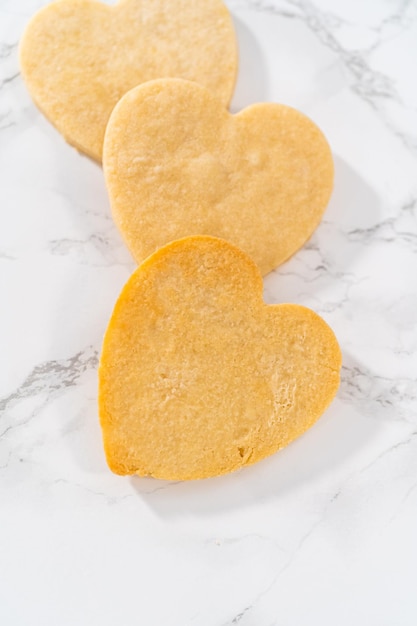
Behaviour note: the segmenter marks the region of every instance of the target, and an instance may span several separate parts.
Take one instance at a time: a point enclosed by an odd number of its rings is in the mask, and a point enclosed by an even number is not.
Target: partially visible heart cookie
[[[260,460],[285,446],[313,425],[332,400],[338,389],[342,355],[333,332],[321,318],[309,309],[295,305],[265,305],[262,299],[262,279],[253,261],[239,249],[224,241],[209,237],[191,237],[169,244],[147,259],[128,280],[117,302],[105,336],[99,369],[99,403],[105,450],[109,466],[115,473],[149,475],[157,478],[183,480],[209,477],[232,471]]]
[[[96,160],[101,160],[104,132],[110,114],[117,101],[129,90],[142,82],[161,77],[180,77],[200,82],[215,93],[225,106],[230,102],[234,86],[237,66],[237,51],[232,19],[221,0],[121,0],[113,7],[93,0],[59,0],[40,10],[30,22],[22,39],[20,51],[21,69],[29,90],[37,105],[62,134],[67,141]]]
[[[201,234],[224,238],[239,246],[254,259],[264,275],[276,267],[303,245],[319,223],[331,194],[333,183],[333,160],[328,144],[322,133],[310,119],[290,107],[271,103],[254,105],[232,116],[208,90],[189,81],[164,79],[151,82],[134,89],[123,97],[114,110],[107,128],[104,147],[103,164],[114,218],[133,256],[138,263],[165,243],[182,237]]]

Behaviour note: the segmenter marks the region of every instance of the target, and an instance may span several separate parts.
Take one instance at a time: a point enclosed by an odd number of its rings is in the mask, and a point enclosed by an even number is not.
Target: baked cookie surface
[[[111,6],[92,0],[59,0],[40,10],[28,24],[20,45],[20,63],[23,76],[34,101],[70,144],[97,160],[101,161],[103,140],[107,121],[114,106],[125,93],[138,84],[160,77],[179,77],[200,82],[215,93],[226,107],[232,96],[237,68],[237,49],[232,19],[221,0],[122,0]]]
[[[328,325],[313,311],[298,305],[266,305],[262,299],[262,279],[256,266],[243,252],[225,241],[209,237],[191,237],[169,244],[147,259],[133,274],[126,284],[117,302],[105,335],[99,369],[99,409],[108,466],[116,473],[147,475],[163,479],[185,480],[209,477],[230,472],[263,459],[285,446],[313,425],[331,402],[339,386],[341,355],[337,340]]]
[[[166,243],[186,236],[207,235],[223,238],[238,246],[253,258],[264,275],[275,268],[299,249],[318,226],[330,197],[333,185],[333,160],[329,146],[322,132],[309,118],[292,108],[280,104],[268,103],[253,105],[234,115],[230,114],[208,90],[192,82],[172,79],[162,79],[142,85],[125,95],[115,108],[108,124],[104,147],[103,163],[114,219],[129,249],[138,263]]]

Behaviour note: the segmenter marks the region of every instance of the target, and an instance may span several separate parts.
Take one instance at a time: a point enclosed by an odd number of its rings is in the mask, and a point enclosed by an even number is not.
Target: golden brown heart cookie
[[[333,160],[327,141],[315,124],[304,115],[287,106],[270,103],[253,105],[234,116],[228,113],[208,90],[190,82],[172,79],[164,79],[145,84],[126,94],[115,108],[108,125],[104,144],[103,163],[115,221],[133,256],[138,263],[165,243],[182,237],[201,234],[224,238],[239,246],[254,259],[264,275],[291,256],[310,236],[319,223],[329,199],[333,184]]]
[[[118,299],[105,335],[99,369],[99,410],[108,464],[115,473],[149,475],[157,478],[183,480],[209,477],[229,472],[258,461],[284,447],[314,424],[334,397],[339,385],[341,354],[336,338],[327,324],[313,311],[298,305],[266,305],[262,299],[262,279],[256,266],[246,254],[226,241],[209,237],[190,237],[169,244],[147,259],[131,276]]]
[[[180,77],[200,82],[215,93],[225,106],[230,102],[234,86],[237,66],[237,51],[232,19],[221,0],[120,0],[114,7],[92,0],[59,0],[40,10],[30,22],[21,41],[20,56],[22,73],[34,101],[70,144],[97,160],[101,160],[103,139],[107,122],[114,105],[129,90],[142,82],[161,77]]]

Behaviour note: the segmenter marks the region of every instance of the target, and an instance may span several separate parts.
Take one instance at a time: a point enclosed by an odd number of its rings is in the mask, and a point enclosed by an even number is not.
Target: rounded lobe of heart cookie
[[[222,0],[151,0],[122,0],[112,7],[92,0],[58,0],[40,10],[29,23],[20,43],[20,63],[23,77],[36,104],[70,144],[96,160],[101,161],[103,140],[107,121],[114,106],[125,93],[137,85],[162,76],[180,77],[200,82],[217,95],[226,107],[232,96],[237,70],[237,47],[232,20]]]
[[[190,237],[169,244],[147,259],[131,276],[117,301],[104,340],[99,369],[99,411],[108,466],[116,473],[147,475],[162,479],[184,480],[210,477],[233,471],[262,459],[282,448],[313,425],[333,399],[339,384],[341,356],[336,338],[326,323],[312,311],[296,304],[266,305],[262,299],[262,279],[256,266],[246,254],[228,242],[210,237]]]
[[[323,134],[309,118],[292,108],[280,104],[268,103],[253,105],[235,115],[228,113],[208,90],[192,82],[176,79],[162,79],[147,83],[126,94],[116,106],[109,121],[105,138],[103,163],[114,219],[129,249],[138,263],[161,246],[178,238],[201,234],[223,238],[237,245],[255,260],[264,275],[287,259],[303,245],[319,224],[331,194],[334,174],[331,151]]]

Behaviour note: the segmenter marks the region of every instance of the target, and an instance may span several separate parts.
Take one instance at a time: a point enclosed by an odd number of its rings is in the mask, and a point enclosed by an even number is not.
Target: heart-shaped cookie
[[[332,400],[338,388],[341,363],[340,349],[332,331],[320,317],[309,309],[296,305],[266,305],[262,299],[262,280],[258,268],[247,255],[226,241],[209,237],[190,237],[169,244],[147,259],[131,276],[118,299],[105,336],[99,369],[99,407],[107,461],[115,473],[147,475],[163,479],[194,479],[223,474],[260,460],[286,445],[313,425]]]
[[[271,103],[254,105],[232,116],[208,90],[189,81],[165,79],[150,82],[126,94],[114,109],[106,131],[103,162],[114,218],[131,252],[138,263],[165,243],[182,237],[201,234],[224,238],[239,246],[254,259],[264,274],[276,267],[302,246],[318,225],[329,199],[333,184],[333,164],[331,152],[323,134],[310,119],[290,107]]]
[[[132,87],[149,80],[166,76],[180,77],[200,82],[215,93],[225,106],[230,102],[234,86],[237,66],[237,51],[232,19],[221,0],[120,0],[114,7],[92,0],[60,0],[39,11],[29,24],[21,42],[20,55],[22,72],[34,101],[70,144],[97,160],[101,160],[103,138],[108,119],[115,104]]]

